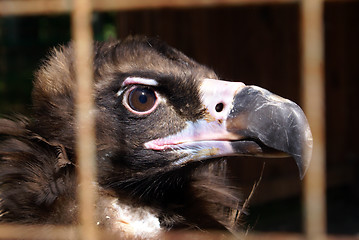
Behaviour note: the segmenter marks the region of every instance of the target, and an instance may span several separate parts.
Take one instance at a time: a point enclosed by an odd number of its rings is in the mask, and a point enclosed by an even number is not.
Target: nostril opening
[[[224,104],[223,103],[219,103],[215,106],[215,110],[218,112],[221,112],[223,110],[224,106]]]

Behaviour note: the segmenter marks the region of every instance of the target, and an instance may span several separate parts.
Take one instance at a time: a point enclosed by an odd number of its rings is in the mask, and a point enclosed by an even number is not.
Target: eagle
[[[121,40],[94,43],[94,94],[95,108],[93,112],[96,123],[97,175],[95,185],[99,195],[96,203],[97,225],[125,238],[148,239],[157,239],[161,233],[176,229],[225,230],[235,233],[242,227],[238,216],[242,212],[240,194],[230,183],[225,174],[227,158],[249,156],[264,157],[291,157],[296,161],[301,178],[305,173],[311,157],[312,137],[306,117],[298,105],[257,86],[248,86],[240,82],[220,80],[214,71],[194,61],[179,51],[156,38],[132,36]],[[29,117],[18,115],[0,118],[0,222],[26,224],[77,224],[78,202],[76,198],[77,183],[76,179],[77,165],[75,134],[77,128],[75,116],[75,92],[78,88],[75,78],[73,44],[55,48],[42,63],[35,75],[32,97],[32,113]]]

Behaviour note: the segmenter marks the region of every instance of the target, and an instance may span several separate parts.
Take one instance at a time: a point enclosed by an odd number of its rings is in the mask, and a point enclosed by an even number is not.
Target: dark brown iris
[[[128,103],[130,107],[134,110],[138,112],[145,112],[151,110],[155,104],[157,99],[156,95],[153,89],[146,87],[138,86],[140,87],[137,87],[132,90],[131,91],[128,96]]]

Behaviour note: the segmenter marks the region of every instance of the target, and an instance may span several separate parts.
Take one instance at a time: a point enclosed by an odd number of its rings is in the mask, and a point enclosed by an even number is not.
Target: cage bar
[[[25,239],[29,240],[34,239],[59,240],[65,239],[68,240],[73,240],[77,239],[77,228],[72,226],[65,226],[33,225],[32,226],[26,225],[2,224],[0,226],[0,239],[7,239],[5,240],[14,239]]]
[[[314,141],[312,161],[304,181],[304,196],[303,200],[304,210],[304,224],[307,239],[325,239],[326,231],[326,221],[325,164],[325,97],[323,63],[324,65],[323,56],[323,1],[321,0],[304,0],[301,2],[302,36],[302,93],[303,108],[306,114],[311,127]]]
[[[255,4],[278,4],[298,2],[300,0],[219,0],[174,0],[176,1],[158,0],[155,1],[149,0],[115,1],[111,0],[92,0],[94,11],[110,11],[129,10],[140,9],[163,8],[181,8],[202,7],[225,6],[233,6]],[[56,14],[61,14],[71,12],[73,8],[70,0],[22,0],[0,0],[0,16],[17,15],[33,15]]]
[[[92,6],[90,0],[75,0],[72,15],[72,33],[74,41],[75,59],[75,70],[77,82],[76,107],[77,127],[77,162],[78,166],[77,171],[79,184],[78,185],[79,219],[79,229],[80,239],[93,240],[97,239],[95,220],[96,191],[94,183],[96,182],[96,148],[94,111],[93,88],[93,38],[91,22],[92,14]]]

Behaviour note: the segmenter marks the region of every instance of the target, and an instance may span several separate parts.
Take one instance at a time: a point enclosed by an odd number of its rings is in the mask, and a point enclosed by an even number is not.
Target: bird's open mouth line
[[[213,157],[234,156],[238,155],[239,156],[248,155],[263,154],[267,152],[275,152],[276,150],[267,147],[261,143],[257,140],[253,139],[240,139],[236,140],[226,139],[217,139],[213,140],[207,140],[185,141],[181,141],[174,143],[164,143],[157,145],[153,142],[146,145],[147,148],[152,150],[159,151],[171,151],[180,153],[185,154],[189,154],[195,156],[201,155],[202,157],[207,156]]]
[[[241,140],[234,140],[222,139],[218,139],[212,140],[214,139],[210,139],[206,140],[202,140],[188,141],[190,140],[167,143],[165,143],[157,144],[153,142],[146,143],[145,146],[149,149],[155,150],[158,151],[172,150],[190,148],[202,148],[207,145],[212,146],[212,145],[236,142],[239,141],[243,141]]]
[[[159,141],[162,140],[148,142],[146,148],[157,151],[172,152],[177,155],[178,155],[177,160],[172,163],[174,165],[180,166],[189,162],[193,162],[224,157],[247,156],[268,157],[287,157],[289,155],[278,150],[268,147],[256,139],[246,138],[234,140],[230,139],[209,139],[190,141],[189,140],[183,141],[169,142]],[[158,142],[158,145],[154,144]]]

